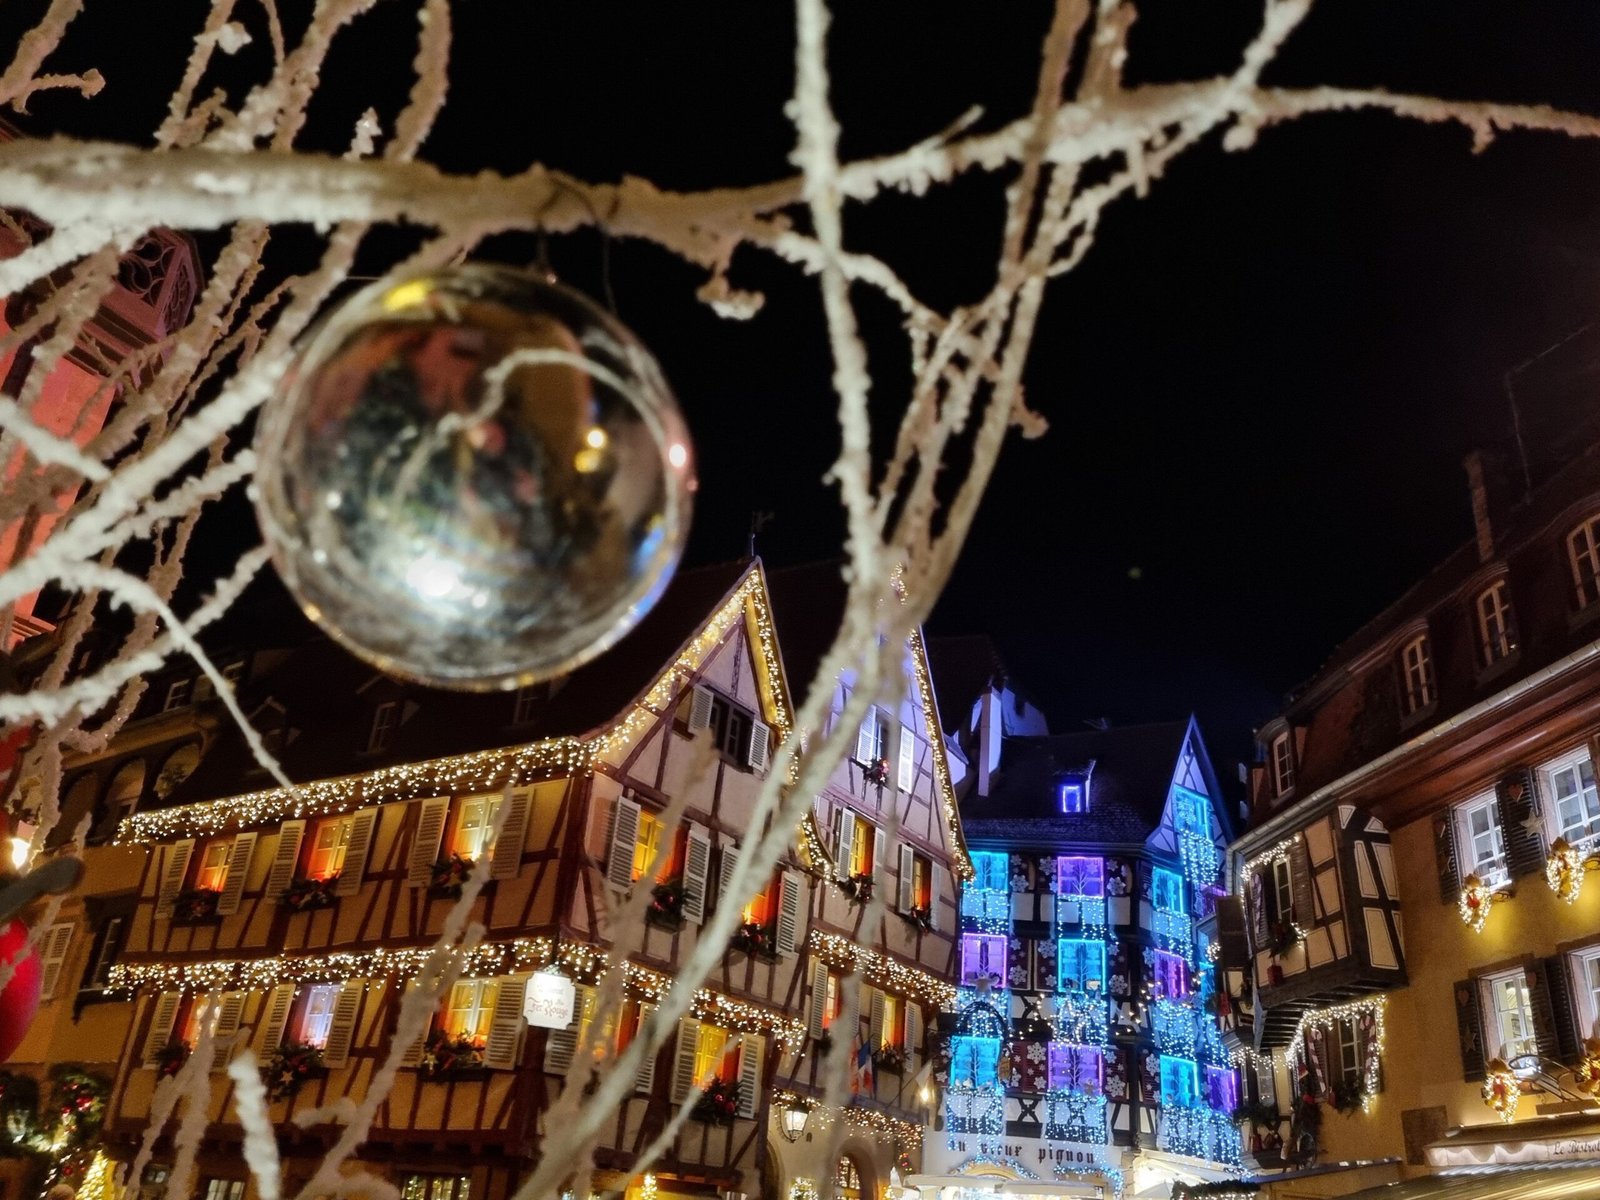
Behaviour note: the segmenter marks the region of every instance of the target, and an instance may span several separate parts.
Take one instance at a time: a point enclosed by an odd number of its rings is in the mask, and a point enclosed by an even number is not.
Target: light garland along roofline
[[[868,949],[844,937],[812,928],[807,944],[817,956],[830,965],[846,971],[858,971],[868,983],[891,991],[916,1002],[932,1004],[946,1011],[955,1004],[957,993],[955,985],[882,953]]]
[[[970,882],[975,876],[968,851],[949,771],[941,724],[939,719],[925,647],[920,629],[913,629],[910,638],[914,671],[935,767],[935,781],[944,811],[947,829],[950,834],[952,865],[959,880]]]

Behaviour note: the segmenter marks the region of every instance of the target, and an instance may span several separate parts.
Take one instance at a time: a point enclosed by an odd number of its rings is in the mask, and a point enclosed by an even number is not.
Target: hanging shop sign
[[[523,1014],[528,1023],[533,1026],[549,1028],[565,1028],[571,1023],[575,1010],[575,986],[571,979],[563,975],[547,971],[536,973],[529,978],[525,990]]]

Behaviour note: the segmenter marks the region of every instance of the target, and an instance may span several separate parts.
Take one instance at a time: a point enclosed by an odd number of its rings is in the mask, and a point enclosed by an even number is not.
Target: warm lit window
[[[737,1054],[729,1052],[730,1035],[728,1031],[717,1026],[701,1023],[696,1047],[694,1077],[696,1085],[702,1087],[715,1080],[730,1083],[737,1080]]]
[[[1600,597],[1600,516],[1595,516],[1582,523],[1568,535],[1567,542],[1569,561],[1579,609],[1585,607]]]
[[[1495,886],[1506,881],[1507,877],[1504,843],[1496,796],[1490,791],[1470,800],[1456,808],[1457,843],[1462,875],[1475,874],[1488,886]]]
[[[173,1040],[191,1048],[197,1044],[201,1030],[202,1016],[215,1016],[216,1005],[203,1005],[199,997],[186,997],[181,1003],[172,1026]]]
[[[246,1181],[215,1178],[204,1179],[201,1194],[204,1200],[243,1200],[246,1189]]]
[[[932,902],[932,874],[933,868],[931,860],[924,855],[913,853],[911,860],[912,866],[911,901],[913,909],[931,912]]]
[[[1436,688],[1428,638],[1425,633],[1414,638],[1401,648],[1400,659],[1406,713],[1414,713],[1433,703],[1436,698]]]
[[[400,1188],[400,1200],[470,1200],[470,1181],[467,1175],[435,1175],[411,1174],[403,1177]]]
[[[1527,976],[1524,970],[1518,969],[1486,977],[1482,982],[1488,994],[1488,1003],[1483,1008],[1490,1018],[1486,1021],[1490,1056],[1510,1060],[1520,1055],[1538,1053]]]
[[[399,708],[398,702],[390,701],[378,705],[375,711],[370,729],[367,750],[371,752],[381,751],[389,745],[395,728],[398,724]]]
[[[189,703],[192,693],[193,681],[190,677],[173,681],[169,686],[164,703],[164,710],[169,711],[183,706]]]
[[[1291,735],[1285,731],[1272,740],[1271,754],[1274,777],[1275,793],[1280,796],[1287,794],[1294,786],[1294,769],[1293,748]]]
[[[459,980],[452,986],[441,1022],[441,1030],[450,1038],[462,1038],[481,1046],[486,1043],[500,981],[492,979]]]
[[[342,871],[354,819],[353,815],[323,819],[316,825],[307,866],[307,873],[310,878],[321,880],[329,879]]]
[[[1515,648],[1515,644],[1507,582],[1501,578],[1479,594],[1475,605],[1481,658],[1484,666],[1490,666],[1508,657]]]
[[[856,762],[866,765],[874,765],[887,758],[888,724],[881,710],[874,707],[868,712],[859,729],[855,757]]]
[[[906,1046],[905,1002],[902,998],[887,992],[882,992],[883,1021],[879,1045],[884,1048],[893,1047],[902,1047]]]
[[[851,876],[869,875],[874,871],[877,830],[873,824],[851,810],[841,808],[835,811],[835,842],[834,849],[836,858]]]
[[[207,842],[199,857],[199,864],[196,870],[194,885],[195,889],[221,892],[226,880],[229,859],[232,847],[232,838],[225,838]]]
[[[765,927],[774,923],[777,917],[778,897],[778,876],[774,876],[763,891],[752,897],[742,910],[741,922],[745,924],[753,924]]]
[[[1553,802],[1552,813],[1557,835],[1575,846],[1588,844],[1591,840],[1600,838],[1600,801],[1592,762],[1586,750],[1580,750],[1540,769]]]
[[[634,845],[632,875],[633,880],[637,881],[649,871],[661,844],[665,828],[663,822],[654,814],[642,811],[639,816],[638,834]]]
[[[462,798],[458,803],[456,825],[451,844],[452,851],[464,859],[475,861],[489,849],[492,827],[503,797],[498,794]],[[641,814],[641,834],[645,818]]]
[[[303,988],[298,996],[299,1009],[295,1026],[294,1040],[301,1044],[318,1048],[325,1048],[332,1023],[335,1003],[341,987],[337,984],[311,985]]]
[[[1600,946],[1577,953],[1574,957],[1578,986],[1584,1037],[1600,1037]]]
[[[843,979],[830,971],[826,977],[826,990],[823,1011],[823,1028],[828,1029],[843,1010]]]

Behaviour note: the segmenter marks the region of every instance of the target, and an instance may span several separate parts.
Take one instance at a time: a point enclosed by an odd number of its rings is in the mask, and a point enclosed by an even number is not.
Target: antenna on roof
[[[756,557],[756,540],[759,533],[770,523],[775,519],[776,514],[772,511],[762,510],[752,510],[750,517],[747,557],[752,559]]]

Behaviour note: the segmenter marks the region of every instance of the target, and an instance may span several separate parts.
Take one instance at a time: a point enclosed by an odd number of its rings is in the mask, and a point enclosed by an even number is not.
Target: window
[[[246,1188],[246,1181],[215,1178],[208,1178],[203,1181],[201,1193],[205,1200],[243,1200]]]
[[[1154,976],[1159,989],[1159,997],[1178,999],[1188,996],[1190,992],[1190,977],[1187,963],[1181,955],[1171,952],[1158,950],[1154,952]]]
[[[1578,983],[1578,1006],[1584,1026],[1583,1035],[1587,1037],[1600,1037],[1600,947],[1594,947],[1580,952],[1574,956]]]
[[[1484,666],[1491,666],[1507,658],[1516,649],[1506,580],[1501,578],[1478,595],[1475,605],[1481,660]]]
[[[1334,1023],[1338,1047],[1338,1077],[1345,1085],[1360,1085],[1363,1076],[1358,1029],[1354,1020],[1339,1019]]]
[[[193,684],[193,678],[183,678],[171,681],[166,695],[163,707],[163,711],[170,711],[187,705],[191,699]]]
[[[1182,914],[1186,911],[1184,898],[1182,877],[1173,872],[1156,867],[1153,874],[1152,897],[1155,908],[1162,911]]]
[[[403,1177],[400,1189],[400,1200],[470,1200],[470,1181],[467,1175],[440,1175],[410,1174]]]
[[[850,876],[871,875],[875,866],[877,830],[873,824],[851,810],[840,808],[835,811],[835,856]]]
[[[1253,1069],[1255,1077],[1258,1097],[1261,1103],[1276,1110],[1277,1105],[1275,1072],[1271,1059],[1259,1060]]]
[[[697,1086],[703,1087],[713,1081],[733,1082],[737,1080],[737,1055],[729,1052],[730,1033],[721,1027],[702,1023],[696,1045],[694,1079]]]
[[[975,984],[981,979],[988,979],[997,986],[1004,980],[1006,973],[1006,937],[1002,935],[991,935],[967,933],[962,935],[961,983],[965,985]]]
[[[82,987],[86,990],[103,990],[108,986],[110,970],[115,963],[121,950],[127,920],[125,916],[108,917],[100,931]]]
[[[950,1040],[951,1055],[950,1078],[951,1085],[991,1085],[997,1082],[1000,1040],[996,1038],[953,1036]]]
[[[766,888],[743,906],[741,920],[743,924],[752,924],[765,927],[775,923],[778,913],[778,877],[776,873],[769,881]]]
[[[221,892],[225,883],[232,844],[232,838],[215,839],[206,844],[200,855],[194,883],[195,889]]]
[[[467,1040],[480,1047],[486,1044],[499,987],[498,979],[481,979],[459,980],[452,986],[442,1019],[440,1028],[446,1036]]]
[[[870,766],[885,760],[887,755],[888,724],[881,710],[875,707],[868,712],[859,730],[855,758],[858,763]]]
[[[891,993],[881,991],[883,1019],[880,1036],[879,1046],[883,1048],[904,1048],[906,1044],[905,999]]]
[[[1080,815],[1088,812],[1087,791],[1083,781],[1075,779],[1059,783],[1058,788],[1058,800],[1061,813],[1068,815]]]
[[[1487,1015],[1487,1051],[1491,1057],[1499,1057],[1508,1061],[1520,1055],[1537,1052],[1530,997],[1526,972],[1520,968],[1487,977],[1481,982],[1489,998],[1483,1009]]]
[[[1105,893],[1104,860],[1098,857],[1060,856],[1057,860],[1057,894],[1066,897],[1103,897]]]
[[[912,868],[911,899],[913,909],[931,913],[932,905],[933,864],[929,858],[919,853],[914,852],[911,857]]]
[[[1569,534],[1567,540],[1568,553],[1578,608],[1584,608],[1600,597],[1600,516],[1594,516],[1582,523]]]
[[[1436,698],[1436,688],[1427,634],[1421,634],[1405,644],[1400,655],[1404,705],[1407,714],[1415,713],[1432,704]]]
[[[391,740],[394,730],[398,723],[399,705],[397,701],[389,701],[378,705],[374,713],[367,748],[367,752],[377,752],[387,748]]]
[[[1195,1061],[1163,1055],[1160,1060],[1161,1107],[1193,1107],[1198,1097],[1197,1069]]]
[[[721,696],[714,696],[712,700],[710,722],[714,745],[725,758],[740,765],[747,765],[753,720],[753,715],[747,709],[733,704]]]
[[[1273,895],[1274,905],[1273,916],[1280,920],[1291,920],[1293,915],[1293,890],[1290,863],[1285,859],[1279,859],[1272,864]]]
[[[307,877],[318,880],[327,880],[340,873],[343,868],[348,844],[354,821],[353,814],[321,820],[317,823],[313,837],[307,868]]]
[[[1231,1115],[1239,1106],[1239,1082],[1237,1073],[1233,1069],[1207,1066],[1206,1070],[1207,1100],[1211,1109]]]
[[[1103,1078],[1102,1052],[1096,1047],[1073,1045],[1051,1042],[1048,1049],[1048,1085],[1051,1090],[1073,1090],[1088,1096],[1100,1095]]]
[[[823,1012],[823,1029],[828,1029],[843,1010],[843,982],[840,976],[830,971],[826,977],[826,988]]]
[[[1001,891],[1010,891],[1009,866],[1009,857],[1006,853],[992,852],[975,852],[971,854],[975,875],[971,888]]]
[[[1459,806],[1456,813],[1458,851],[1463,865],[1463,874],[1476,874],[1487,885],[1493,887],[1506,881],[1507,875],[1503,835],[1500,824],[1497,801],[1494,792],[1488,792]]]
[[[496,794],[465,797],[458,802],[455,829],[451,844],[452,851],[464,859],[476,861],[490,849],[490,836],[503,796]],[[647,814],[641,814],[640,834],[643,839]],[[659,829],[659,823],[652,818],[648,818]]]
[[[1541,769],[1553,802],[1553,816],[1557,835],[1575,846],[1600,837],[1600,801],[1592,762],[1586,750],[1581,750]]]
[[[319,1049],[325,1048],[332,1022],[335,1002],[341,989],[336,983],[304,987],[298,996],[299,1010],[294,1026],[294,1040],[303,1045],[315,1047]]]
[[[653,813],[641,811],[639,815],[638,833],[633,852],[632,879],[636,881],[643,877],[649,870],[656,857],[665,829],[663,822]]]
[[[1058,988],[1063,991],[1103,992],[1106,974],[1106,950],[1104,941],[1084,939],[1059,939],[1058,944]]]
[[[844,1156],[839,1159],[836,1169],[835,1185],[839,1200],[862,1200],[861,1176],[857,1166],[849,1156]]]
[[[1274,738],[1271,745],[1271,756],[1274,775],[1275,793],[1279,796],[1287,794],[1294,787],[1294,762],[1291,735],[1285,731]]]
[[[529,686],[516,689],[515,693],[513,717],[513,724],[525,724],[532,720],[538,696],[538,690],[534,687]]]

